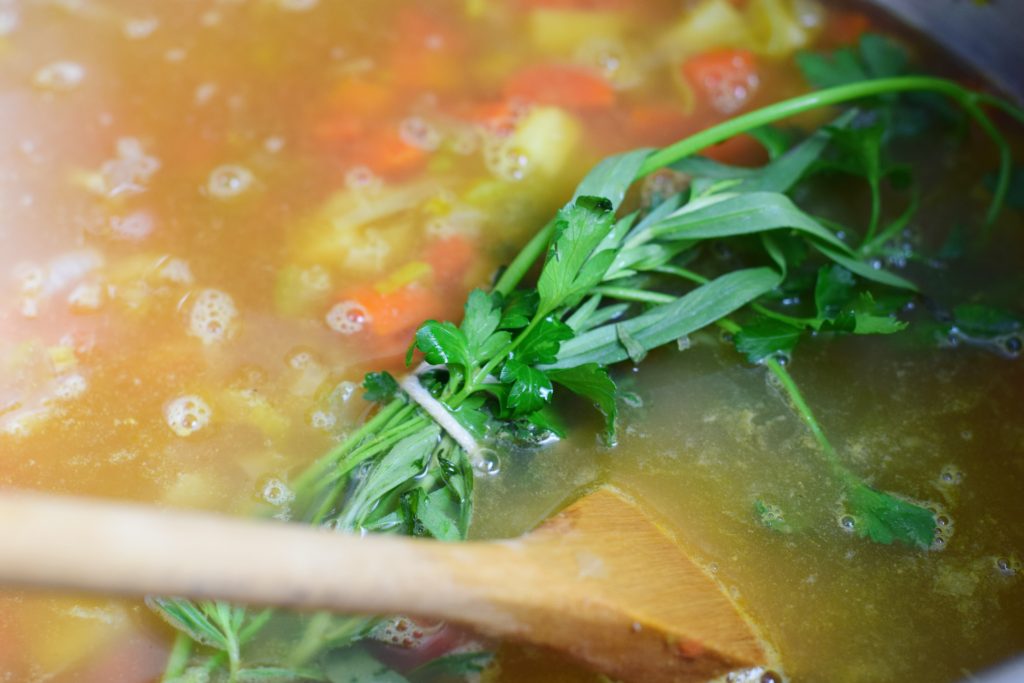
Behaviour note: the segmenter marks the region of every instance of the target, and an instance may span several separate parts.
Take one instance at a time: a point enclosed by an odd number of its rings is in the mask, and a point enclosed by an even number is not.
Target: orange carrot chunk
[[[528,67],[515,73],[505,84],[504,91],[506,97],[539,104],[546,104],[570,108],[601,108],[611,106],[615,101],[615,92],[609,83],[600,76],[583,67],[551,64],[542,64]]]
[[[470,268],[477,254],[477,247],[473,241],[463,236],[457,235],[433,242],[426,250],[425,259],[432,267],[435,280],[442,285],[450,285],[457,284]]]
[[[735,114],[746,106],[757,92],[759,85],[759,79],[756,62],[753,54],[746,50],[720,49],[700,54],[687,60],[682,66],[682,73],[694,89],[699,99],[720,114],[727,115]]]
[[[370,286],[351,291],[340,298],[344,301],[351,301],[361,306],[366,320],[365,328],[378,337],[388,337],[398,333],[410,331],[426,319],[443,316],[446,312],[446,306],[437,292],[430,287],[415,283],[387,293],[382,293]]]

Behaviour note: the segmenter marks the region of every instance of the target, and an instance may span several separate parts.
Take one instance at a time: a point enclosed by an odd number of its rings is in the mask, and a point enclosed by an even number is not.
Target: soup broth
[[[412,333],[424,318],[459,320],[468,290],[484,285],[571,195],[581,176],[602,157],[634,147],[664,145],[734,114],[807,90],[793,57],[797,50],[834,48],[854,42],[874,21],[851,6],[769,0],[678,2],[598,0],[451,1],[201,0],[179,3],[100,0],[0,1],[0,347],[0,485],[290,519],[294,474],[356,428],[371,411],[359,385],[366,370],[400,370]],[[1014,336],[982,347],[936,333],[933,311],[986,293],[986,302],[1020,311],[1022,214],[1009,209],[993,229],[990,244],[950,273],[911,262],[906,268],[932,298],[905,314],[924,331],[887,338],[813,338],[799,347],[789,366],[847,464],[875,485],[935,504],[944,544],[929,551],[869,543],[846,530],[839,487],[782,392],[714,332],[697,333],[685,351],[663,350],[615,375],[624,395],[618,446],[603,446],[584,406],[569,416],[573,436],[542,448],[502,454],[499,473],[478,477],[473,537],[502,537],[524,532],[595,481],[619,485],[663,516],[682,544],[738,598],[780,653],[786,676],[793,681],[955,680],[1024,649],[1021,570],[1024,469],[1024,374]],[[0,594],[0,681],[153,681],[161,677],[175,635],[141,602],[9,591]],[[908,144],[905,155],[924,165],[920,253],[937,253],[955,224],[976,217],[980,198],[964,191],[995,165],[991,155],[952,139]],[[600,680],[533,650],[505,646],[482,678],[493,682]],[[722,162],[759,165],[768,156],[749,135],[705,151]],[[258,642],[264,653],[294,646],[309,629],[283,617]],[[823,190],[840,213],[859,211],[862,190]],[[733,71],[701,71],[698,57],[724,51]],[[829,118],[811,113],[791,123],[797,134]]]

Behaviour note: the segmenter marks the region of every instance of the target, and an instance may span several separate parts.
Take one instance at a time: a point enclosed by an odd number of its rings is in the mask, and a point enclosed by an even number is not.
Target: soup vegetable
[[[625,3],[593,1],[319,3],[307,0],[249,0],[185,5],[66,1],[0,5],[0,58],[4,63],[4,269],[10,276],[0,294],[0,483],[258,515],[358,532],[414,534],[450,540],[518,534],[593,481],[612,481],[650,502],[760,624],[793,681],[949,680],[1020,650],[1021,449],[1020,176],[1010,157],[1022,112],[999,99],[918,73],[925,47],[872,33],[872,20],[853,9],[778,0]],[[449,627],[395,618],[297,615],[154,596],[148,603],[7,593],[0,600],[0,674],[11,680],[597,680],[538,653],[479,642]]]

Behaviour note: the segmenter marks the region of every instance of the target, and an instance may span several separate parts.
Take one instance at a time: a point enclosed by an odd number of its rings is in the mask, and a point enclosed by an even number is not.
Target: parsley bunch
[[[995,107],[1024,123],[1024,114],[1007,103],[942,79],[891,73],[903,60],[871,37],[859,54],[847,51],[830,59],[804,57],[811,78],[831,87],[747,113],[658,151],[640,149],[604,159],[583,179],[572,198],[506,268],[491,289],[470,292],[461,324],[429,319],[418,328],[407,361],[419,350],[425,363],[401,383],[387,373],[371,373],[365,378],[366,398],[381,404],[374,416],[295,479],[295,520],[348,532],[400,533],[454,541],[466,538],[472,514],[474,471],[490,467],[487,444],[504,437],[535,444],[566,435],[553,404],[564,393],[585,397],[604,415],[606,441],[614,443],[616,431],[616,386],[607,368],[622,361],[641,362],[647,353],[713,324],[728,332],[738,352],[772,373],[820,446],[821,454],[843,486],[846,507],[859,535],[875,541],[928,548],[936,525],[930,510],[905,498],[872,488],[842,462],[785,366],[799,340],[810,333],[891,334],[906,327],[896,313],[917,291],[912,281],[879,266],[878,259],[907,225],[916,207],[915,194],[895,220],[884,225],[880,186],[905,170],[888,161],[889,125],[921,95],[955,102],[994,143],[1000,153],[986,225],[996,219],[1012,178],[1009,147],[983,107]],[[215,653],[200,665],[209,671],[226,663],[231,679],[287,677],[334,681],[323,655],[347,646],[373,629],[374,619],[321,614],[308,618],[302,639],[272,667],[244,667],[240,648],[263,628],[270,615],[224,604],[157,598],[152,604],[184,634],[172,657],[166,680],[181,676],[191,658],[190,639]],[[837,172],[865,180],[872,194],[868,223],[860,229],[817,217],[793,200],[800,185],[816,174]],[[767,143],[773,159],[759,169],[732,167],[693,155],[701,149],[749,131]],[[781,145],[771,123],[809,110],[856,101],[856,106],[794,146]],[[627,192],[640,179],[656,171],[686,175],[684,189],[640,205],[626,201]],[[795,294],[812,307],[794,313],[778,302]],[[743,258],[733,262],[707,257],[724,244]]]

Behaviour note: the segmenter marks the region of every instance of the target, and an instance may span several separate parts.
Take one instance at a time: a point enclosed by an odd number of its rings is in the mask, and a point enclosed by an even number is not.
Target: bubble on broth
[[[318,292],[328,292],[332,287],[332,279],[329,271],[324,267],[320,265],[314,265],[302,269],[299,273],[299,280],[301,285],[308,290]]]
[[[642,81],[642,73],[637,67],[635,58],[624,43],[619,39],[601,36],[584,42],[577,49],[575,55],[576,62],[594,69],[617,89],[623,90],[637,86]]]
[[[213,289],[205,289],[200,293],[192,307],[189,319],[189,334],[198,338],[205,344],[212,344],[226,341],[234,335],[237,327],[238,311],[231,296],[221,290]]]
[[[486,168],[499,179],[518,182],[526,178],[530,170],[530,160],[523,150],[510,139],[506,139],[490,136],[485,141],[483,147],[483,157]]]
[[[321,431],[331,432],[337,423],[337,417],[329,412],[322,410],[315,410],[310,416],[310,425],[314,428]]]
[[[105,298],[105,289],[100,283],[94,282],[79,283],[72,289],[68,295],[67,301],[70,309],[73,313],[84,314],[93,313],[99,310],[103,305]]]
[[[289,352],[286,358],[287,364],[293,369],[298,370],[302,370],[319,364],[319,360],[315,353],[310,349],[304,347],[300,347]]]
[[[495,450],[485,447],[477,450],[477,452],[470,454],[470,459],[475,472],[478,474],[486,476],[493,476],[500,473],[501,467],[500,456]]]
[[[305,12],[313,9],[319,4],[319,0],[277,0],[277,4],[282,10],[293,12]]]
[[[268,503],[274,506],[279,507],[285,506],[295,499],[295,494],[280,478],[270,478],[263,483],[261,490],[261,498]]]
[[[175,399],[167,404],[164,411],[166,423],[175,434],[182,437],[188,437],[209,425],[212,418],[212,411],[207,403],[197,395],[187,395]]]
[[[439,130],[429,122],[418,116],[413,116],[403,119],[399,124],[399,136],[409,146],[426,151],[436,151],[442,143],[442,136]]]
[[[999,575],[1009,578],[1017,577],[1021,570],[1021,561],[1015,556],[996,556],[992,561],[995,568]]]
[[[219,90],[219,86],[215,83],[211,82],[205,82],[196,87],[193,94],[193,102],[198,106],[203,106],[213,99]]]
[[[58,379],[54,388],[54,397],[60,400],[70,400],[78,397],[85,393],[88,387],[88,383],[84,376],[77,373],[64,376]]]
[[[155,220],[149,212],[139,210],[124,216],[112,216],[110,220],[110,226],[113,236],[128,241],[142,241],[153,232],[155,225]]]
[[[350,168],[346,173],[344,179],[345,184],[348,189],[358,192],[374,191],[380,188],[382,184],[382,180],[368,167],[364,165],[357,165]]]
[[[275,135],[266,138],[263,143],[263,146],[266,151],[270,153],[275,154],[284,149],[286,142],[285,138],[281,136]]]
[[[92,249],[83,249],[63,253],[51,261],[48,265],[42,289],[43,294],[50,295],[62,290],[81,280],[103,266],[105,261],[101,253]]]
[[[143,17],[139,18],[129,18],[124,21],[122,25],[122,32],[125,37],[134,40],[139,40],[147,38],[155,32],[159,26],[160,22],[159,18],[155,17]]]
[[[178,47],[169,49],[164,54],[164,60],[170,63],[179,63],[185,60],[187,56],[187,52],[184,48]]]
[[[253,184],[255,178],[252,172],[244,166],[237,164],[224,164],[214,169],[211,173],[206,184],[206,188],[210,195],[219,199],[232,199],[246,192]]]
[[[347,335],[354,334],[361,331],[367,323],[371,322],[371,318],[365,307],[356,301],[346,300],[334,305],[325,316],[325,320],[328,327],[338,333]]]
[[[188,262],[183,259],[177,258],[167,258],[160,266],[157,274],[160,279],[170,283],[181,285],[189,285],[194,283],[194,277]]]
[[[848,533],[853,533],[856,529],[858,521],[855,516],[848,514],[840,514],[837,518],[837,523],[841,530]]]
[[[68,92],[74,90],[84,81],[86,74],[85,67],[75,61],[63,60],[45,65],[35,72],[32,83],[39,89],[51,92]]]

